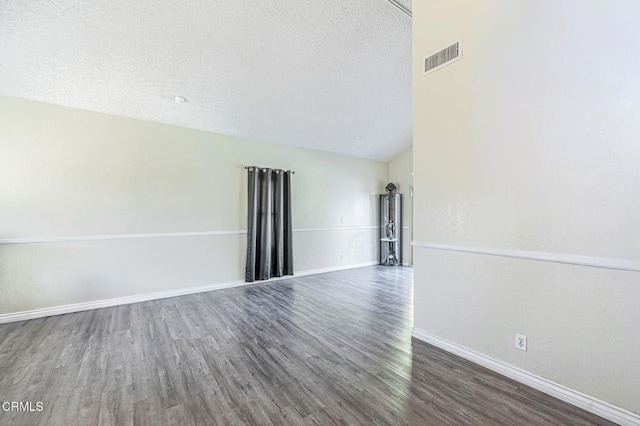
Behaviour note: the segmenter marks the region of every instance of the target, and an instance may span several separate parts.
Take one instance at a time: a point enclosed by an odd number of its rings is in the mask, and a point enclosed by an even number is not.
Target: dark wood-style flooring
[[[43,412],[0,412],[0,424],[42,425],[230,425],[237,424],[276,425],[339,424],[362,425],[602,425],[611,423],[443,351],[411,338],[412,316],[411,290],[413,270],[404,268],[368,267],[205,293],[0,325],[0,401],[42,401]]]

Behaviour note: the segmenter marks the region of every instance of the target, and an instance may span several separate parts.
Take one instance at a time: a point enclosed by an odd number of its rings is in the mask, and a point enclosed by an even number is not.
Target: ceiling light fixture
[[[362,139],[362,137],[358,135],[357,135],[352,138],[357,141],[363,140]]]
[[[187,98],[183,96],[176,96],[174,99],[176,103],[181,104],[185,103],[187,102]]]

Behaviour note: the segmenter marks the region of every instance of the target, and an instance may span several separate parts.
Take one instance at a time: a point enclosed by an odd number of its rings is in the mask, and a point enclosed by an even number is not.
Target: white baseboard
[[[474,351],[470,349],[442,339],[425,331],[414,328],[412,333],[414,338],[425,342],[475,363],[554,397],[568,403],[606,419],[624,426],[640,425],[640,415],[631,412],[603,401],[597,399],[526,371],[520,368]]]
[[[194,287],[176,289],[158,292],[134,295],[108,299],[44,308],[18,312],[5,314],[0,315],[0,324],[19,321],[64,314],[128,304],[160,299],[203,292],[235,287],[255,283],[248,283],[239,280],[228,282],[218,283]]]
[[[305,276],[325,273],[351,269],[362,267],[371,266],[377,265],[380,262],[376,261],[372,261],[370,262],[366,262],[364,263],[345,266],[330,267],[313,269],[297,272],[296,271],[296,276]]]
[[[378,262],[366,262],[366,263],[343,266],[322,268],[302,271],[297,271],[294,276],[288,276],[273,278],[269,280],[250,282],[245,282],[241,280],[210,284],[208,285],[176,289],[170,290],[101,300],[58,306],[4,314],[0,314],[0,324],[71,313],[135,303],[192,294],[224,289],[248,285],[261,284],[298,277],[343,270],[375,265]]]

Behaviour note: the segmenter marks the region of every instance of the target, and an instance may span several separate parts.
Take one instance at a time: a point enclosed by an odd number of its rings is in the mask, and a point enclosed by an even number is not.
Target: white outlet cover
[[[527,337],[523,335],[519,334],[516,334],[515,339],[515,347],[520,350],[525,351],[527,351]]]

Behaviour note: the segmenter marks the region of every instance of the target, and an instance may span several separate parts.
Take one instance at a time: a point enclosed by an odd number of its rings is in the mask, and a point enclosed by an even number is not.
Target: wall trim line
[[[176,237],[189,237],[206,236],[229,235],[246,234],[246,230],[234,230],[232,231],[211,231],[189,232],[161,233],[127,234],[117,234],[70,236],[52,237],[13,238],[0,239],[0,245],[13,244],[55,243],[90,241],[120,240],[127,239],[171,238]]]
[[[37,309],[3,314],[0,314],[0,324],[52,316],[135,303],[218,290],[243,286],[265,284],[283,280],[325,273],[377,265],[377,260],[363,263],[344,266],[338,266],[298,271],[292,276],[279,277],[261,281],[249,282],[238,280],[185,288],[174,289],[170,290],[105,299]]]
[[[137,239],[164,238],[209,236],[232,235],[239,235],[246,234],[247,230],[232,230],[228,231],[207,231],[185,232],[163,233],[122,234],[89,235],[73,236],[46,237],[8,238],[0,239],[0,245],[21,244],[54,243],[79,242],[86,241],[101,241],[114,240]],[[345,227],[311,228],[294,229],[293,232],[301,232],[347,230],[374,229],[378,226],[354,226],[352,227]]]
[[[295,232],[303,232],[326,231],[350,230],[375,229],[379,227],[378,226],[360,226],[338,227],[316,228],[302,228],[292,230]]]
[[[568,254],[532,251],[479,247],[434,243],[418,241],[413,241],[411,246],[422,248],[479,254],[522,259],[574,265],[636,272],[640,272],[640,261],[625,259],[587,256]]]
[[[640,425],[640,415],[631,412],[604,401],[595,398],[534,374],[515,366],[480,353],[466,347],[448,341],[420,329],[414,328],[412,334],[414,338],[432,345],[503,375],[577,407],[623,426]]]

